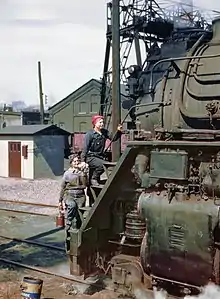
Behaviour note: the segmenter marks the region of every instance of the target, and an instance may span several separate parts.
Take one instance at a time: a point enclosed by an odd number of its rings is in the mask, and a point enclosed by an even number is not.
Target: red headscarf
[[[92,117],[92,124],[94,127],[96,123],[102,119],[104,119],[103,116],[99,115],[95,115],[93,116]]]

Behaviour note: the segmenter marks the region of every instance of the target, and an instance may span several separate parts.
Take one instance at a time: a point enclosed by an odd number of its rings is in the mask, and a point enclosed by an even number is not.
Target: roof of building
[[[55,125],[19,125],[17,126],[8,126],[0,130],[0,136],[3,135],[47,135],[54,134],[55,130],[57,134],[55,135],[70,135],[71,133]]]
[[[48,108],[49,113],[50,112],[58,110],[62,107],[71,102],[74,97],[77,98],[82,94],[86,92],[84,91],[87,90],[93,87],[101,88],[101,81],[95,79],[91,79],[77,89],[70,94],[66,97],[60,101],[56,103],[52,106]]]
[[[17,117],[21,116],[21,112],[13,111],[7,111],[1,110],[0,113],[0,115],[3,115],[8,116],[6,115],[11,116],[19,116]]]
[[[100,90],[101,92],[101,86],[102,82],[96,79],[94,79],[92,78],[84,84],[70,94],[66,97],[60,101],[56,103],[52,106],[48,108],[48,111],[53,114],[62,109],[67,105],[73,100],[77,99],[84,93],[92,88],[96,88]],[[121,84],[121,89],[122,101],[126,99],[126,93],[127,95],[126,86],[122,84]]]

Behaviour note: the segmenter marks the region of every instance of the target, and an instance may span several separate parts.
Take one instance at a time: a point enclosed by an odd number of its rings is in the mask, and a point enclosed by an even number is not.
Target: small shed
[[[9,126],[0,130],[0,151],[1,155],[0,164],[0,177],[12,177],[26,179],[51,178],[62,175],[64,170],[64,152],[66,141],[70,133],[54,125],[25,125],[21,126]]]

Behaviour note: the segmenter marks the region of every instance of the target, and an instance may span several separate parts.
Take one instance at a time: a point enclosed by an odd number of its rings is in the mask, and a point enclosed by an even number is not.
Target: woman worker
[[[111,134],[108,130],[104,128],[104,121],[103,116],[99,115],[94,115],[92,118],[93,129],[86,133],[84,142],[84,146],[81,157],[82,161],[89,164],[91,179],[91,185],[99,185],[100,177],[104,171],[103,165],[104,161],[104,155],[106,140],[108,139],[112,141],[112,142],[116,141],[121,137],[122,133],[122,126],[118,125],[117,131],[115,135]]]
[[[79,213],[79,208],[85,206],[86,199],[85,190],[88,184],[89,178],[89,169],[87,164],[81,162],[77,154],[70,155],[70,168],[64,173],[63,178],[61,185],[61,188],[59,202],[59,209],[63,211],[63,204],[65,201],[66,211],[67,209],[66,218],[66,231],[68,232],[72,226],[74,228],[79,229],[82,223],[81,216],[80,218],[81,213]]]

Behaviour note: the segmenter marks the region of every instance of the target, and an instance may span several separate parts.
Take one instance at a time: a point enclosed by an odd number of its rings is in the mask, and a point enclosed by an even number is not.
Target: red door
[[[21,142],[8,142],[8,149],[9,167],[9,177],[12,177],[21,178]]]

